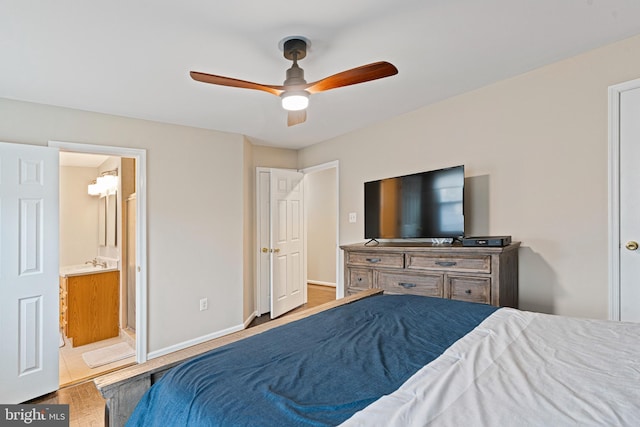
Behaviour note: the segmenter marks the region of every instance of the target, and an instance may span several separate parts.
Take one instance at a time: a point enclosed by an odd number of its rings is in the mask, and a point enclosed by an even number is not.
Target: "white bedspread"
[[[470,333],[451,346],[444,354],[420,370],[395,392],[378,400],[346,421],[343,426],[488,426],[640,426],[640,324],[578,319],[527,312],[504,308],[495,312]]]

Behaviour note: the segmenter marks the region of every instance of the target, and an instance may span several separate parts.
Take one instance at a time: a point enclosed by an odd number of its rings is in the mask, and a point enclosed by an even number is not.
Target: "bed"
[[[574,319],[451,300],[410,295],[374,295],[370,293],[307,317],[223,345],[193,357],[166,371],[140,396],[130,417],[126,414],[129,426],[178,425],[190,426],[291,425],[400,426],[449,425],[633,425],[640,417],[640,324]],[[111,426],[125,423],[108,382],[96,382],[107,398]]]

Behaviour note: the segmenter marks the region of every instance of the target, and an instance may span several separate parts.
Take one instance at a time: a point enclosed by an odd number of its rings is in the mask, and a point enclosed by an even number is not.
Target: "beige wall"
[[[363,183],[368,180],[461,164],[466,166],[470,194],[466,222],[469,226],[467,234],[511,235],[522,243],[520,254],[520,308],[576,316],[608,318],[607,249],[607,201],[608,121],[607,86],[640,77],[640,35],[518,76],[302,150],[299,154],[299,168],[338,159],[340,163],[340,244],[363,241]],[[348,223],[347,212],[358,212],[357,224]]]
[[[244,187],[243,138],[238,135],[73,110],[4,99],[0,99],[0,141],[39,145],[45,145],[51,140],[147,149],[148,293],[149,302],[148,319],[148,344],[150,352],[159,352],[207,335],[243,325],[243,193]],[[199,311],[199,298],[209,299],[209,310]]]
[[[254,145],[252,146],[253,160],[254,167],[263,167],[289,169],[296,169],[298,161],[298,151],[289,149],[278,148],[266,146]]]
[[[59,184],[60,188],[59,199],[59,260],[60,266],[64,266],[82,264],[98,255],[98,218],[99,198],[87,194],[87,185],[98,176],[98,169],[94,167],[83,167],[61,166]]]

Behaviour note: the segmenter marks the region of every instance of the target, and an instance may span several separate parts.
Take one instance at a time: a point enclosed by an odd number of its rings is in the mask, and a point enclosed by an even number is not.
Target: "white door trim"
[[[268,311],[267,307],[269,304],[265,301],[267,292],[263,277],[264,274],[262,262],[262,248],[267,246],[263,245],[262,236],[262,226],[261,222],[262,206],[262,199],[264,195],[261,190],[261,183],[262,174],[270,173],[270,168],[262,167],[256,167],[254,196],[255,194],[254,222],[255,226],[254,247],[254,284],[255,290],[254,309],[254,316],[260,316]]]
[[[344,298],[344,285],[343,264],[341,258],[342,253],[340,249],[340,231],[339,233],[340,225],[339,216],[340,208],[339,204],[340,198],[339,187],[339,161],[337,160],[305,168],[300,171],[306,174],[334,168],[336,172],[336,186],[335,190],[336,198],[336,209],[335,213],[336,221],[335,239],[336,243],[335,254],[336,270],[336,298]]]
[[[147,338],[148,327],[147,322],[147,224],[146,165],[146,149],[140,149],[69,142],[55,141],[49,141],[48,145],[52,147],[58,147],[60,151],[64,151],[134,158],[136,162],[136,194],[137,200],[136,225],[136,258],[138,267],[136,281],[136,363],[146,362],[148,357]]]
[[[609,142],[609,193],[608,197],[609,209],[609,222],[608,226],[609,234],[608,256],[609,272],[609,320],[620,320],[620,250],[621,246],[620,237],[620,138],[619,126],[620,114],[620,99],[621,93],[633,89],[640,88],[640,79],[637,79],[608,87],[609,118],[608,124]]]

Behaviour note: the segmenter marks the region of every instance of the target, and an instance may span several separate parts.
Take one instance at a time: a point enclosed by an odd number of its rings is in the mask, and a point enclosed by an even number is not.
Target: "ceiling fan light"
[[[294,91],[284,92],[281,96],[282,102],[282,106],[285,110],[292,111],[296,111],[303,110],[307,108],[309,103],[308,94],[306,91],[302,90],[303,91]]]

